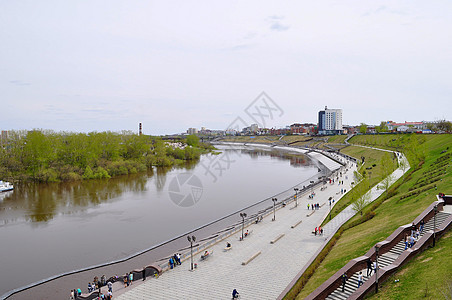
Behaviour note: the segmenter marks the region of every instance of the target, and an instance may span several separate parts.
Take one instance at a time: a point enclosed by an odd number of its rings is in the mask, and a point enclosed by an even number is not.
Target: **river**
[[[319,163],[302,154],[252,147],[238,147],[218,146],[222,153],[203,155],[199,162],[172,168],[154,168],[148,172],[104,180],[94,180],[72,183],[38,184],[18,184],[13,192],[0,195],[0,295],[17,288],[61,273],[123,258],[157,245],[266,199],[270,200],[246,211],[252,212],[272,203],[269,198],[276,196],[281,199],[292,194],[295,186],[305,185],[324,173],[319,173]],[[209,229],[213,232],[227,226],[224,222],[210,225]],[[241,220],[238,214],[230,217],[227,222],[231,223]]]

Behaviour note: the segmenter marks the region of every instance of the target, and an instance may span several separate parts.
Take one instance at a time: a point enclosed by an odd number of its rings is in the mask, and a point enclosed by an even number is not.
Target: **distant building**
[[[337,134],[341,134],[343,130],[342,121],[342,109],[329,109],[325,105],[325,110],[319,111],[318,118],[318,133],[325,135]]]
[[[187,131],[188,134],[190,135],[194,135],[198,133],[198,130],[195,128],[189,128]]]
[[[410,122],[398,123],[391,121],[387,121],[386,125],[389,131],[397,131],[401,132],[414,131],[421,131],[427,129],[427,125],[426,122]]]

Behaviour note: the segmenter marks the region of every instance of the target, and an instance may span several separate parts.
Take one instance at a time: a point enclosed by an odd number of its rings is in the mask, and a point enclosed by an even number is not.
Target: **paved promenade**
[[[262,222],[248,226],[245,230],[253,231],[244,241],[239,241],[240,233],[235,234],[208,249],[214,254],[204,261],[200,261],[200,254],[196,254],[194,259],[198,266],[194,272],[189,271],[190,265],[189,259],[181,265],[162,274],[158,279],[150,278],[143,282],[135,282],[133,287],[123,288],[114,292],[115,298],[123,300],[138,299],[230,299],[232,290],[237,289],[240,293],[242,299],[276,299],[312,256],[324,244],[325,236],[314,236],[313,231],[329,213],[328,198],[333,197],[337,201],[343,196],[340,189],[350,190],[356,164],[347,171],[343,170],[343,176],[338,179],[344,181],[344,185],[338,185],[337,180],[332,184],[326,184],[327,189],[321,191],[320,186],[315,190],[316,196],[310,200],[306,194],[298,199],[298,208],[293,208],[296,204],[292,202],[276,211],[276,220],[272,221],[273,214],[264,218]],[[315,211],[306,208],[308,203],[319,203],[322,207]],[[241,264],[246,261],[259,251],[260,255],[246,265]],[[225,253],[226,240],[232,244],[232,249]],[[285,235],[273,244],[270,242],[282,234]],[[290,228],[299,221],[303,221],[297,227]]]

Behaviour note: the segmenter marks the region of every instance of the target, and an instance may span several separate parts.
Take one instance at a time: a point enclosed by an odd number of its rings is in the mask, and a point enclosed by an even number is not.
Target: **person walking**
[[[345,285],[348,278],[345,272],[344,272],[342,276],[341,275],[342,287],[342,291],[343,293],[345,289]]]
[[[129,276],[130,284],[131,286],[133,282],[133,272],[130,272]]]
[[[112,282],[110,281],[107,282],[108,291],[111,292],[112,292]]]
[[[358,289],[363,283],[363,277],[362,272],[361,270],[358,276]]]
[[[126,273],[123,278],[124,286],[125,289],[128,285],[128,274]]]
[[[425,225],[424,220],[421,220],[420,225],[420,232],[422,233],[424,229],[424,223]]]
[[[238,299],[239,297],[239,293],[235,288],[232,293],[232,298],[234,299]]]
[[[366,262],[367,266],[367,277],[371,276],[372,272],[372,262],[370,258],[368,258]]]

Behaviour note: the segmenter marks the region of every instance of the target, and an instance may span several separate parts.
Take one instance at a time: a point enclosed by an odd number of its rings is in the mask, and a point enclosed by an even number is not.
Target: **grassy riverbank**
[[[309,279],[305,277],[287,299],[293,299],[297,288],[299,292],[295,299],[303,299],[350,260],[364,254],[377,242],[383,240],[401,225],[408,224],[436,199],[435,195],[440,191],[448,194],[452,183],[451,158],[452,135],[444,135],[420,136],[416,135],[384,135],[380,136],[356,136],[349,142],[364,145],[371,145],[379,147],[403,151],[407,156],[412,167],[395,185],[388,195],[384,194],[373,203],[364,209],[364,213],[362,217],[358,214],[345,225],[346,229],[335,240],[335,244],[325,256],[323,261],[317,262],[317,266]],[[438,280],[445,280],[449,274],[438,269]],[[427,283],[426,279],[420,279],[418,287],[423,287]],[[442,262],[448,264],[449,270],[452,264],[450,260]],[[362,148],[367,154],[369,150]],[[354,152],[353,148],[346,148]]]
[[[177,144],[166,143],[159,137],[139,135],[128,132],[117,133],[113,132],[71,133],[59,133],[51,131],[34,130],[26,132],[10,131],[8,140],[0,146],[0,179],[14,181],[35,181],[42,182],[75,181],[85,179],[94,179],[109,178],[113,176],[131,174],[143,171],[153,166],[169,166],[181,164],[199,159],[201,154],[213,150],[212,146],[201,143],[196,136],[188,136],[184,142]]]

